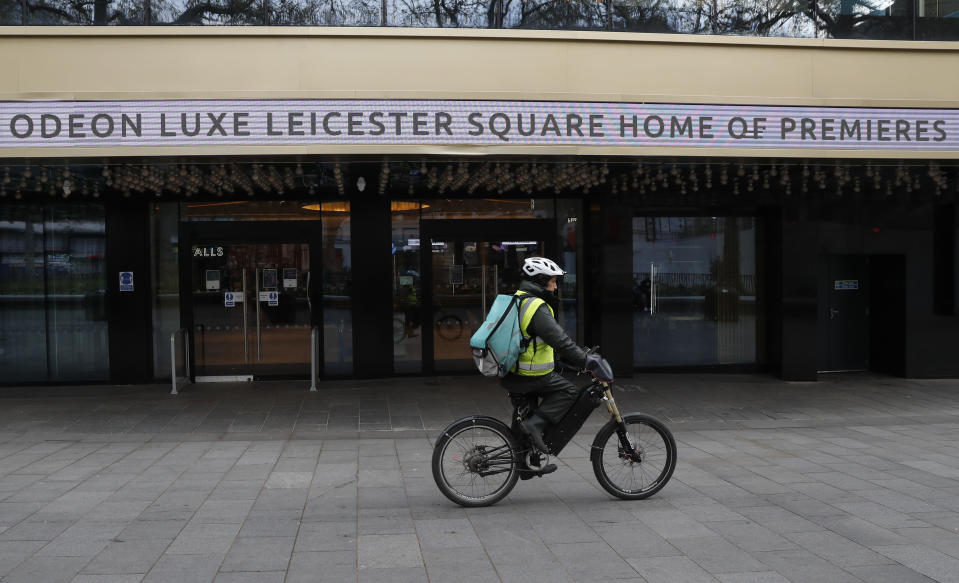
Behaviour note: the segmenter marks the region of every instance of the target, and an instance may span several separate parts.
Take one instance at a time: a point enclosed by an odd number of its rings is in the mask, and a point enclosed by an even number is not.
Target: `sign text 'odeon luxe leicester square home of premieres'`
[[[394,145],[661,146],[697,148],[731,146],[739,148],[950,151],[959,149],[959,110],[825,107],[747,106],[581,102],[414,100],[313,100],[32,101],[0,102],[0,149],[59,147],[214,146]]]

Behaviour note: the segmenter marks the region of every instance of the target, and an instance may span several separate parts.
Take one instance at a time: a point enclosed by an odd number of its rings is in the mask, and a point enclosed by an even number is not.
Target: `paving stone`
[[[396,507],[394,508],[378,508],[368,509],[360,508],[357,520],[360,535],[397,534],[415,533],[415,528],[408,509],[404,507]]]
[[[765,567],[748,553],[720,536],[714,535],[702,537],[684,537],[671,539],[671,543],[705,570],[711,574],[757,571],[765,570]]]
[[[311,521],[332,522],[357,521],[357,497],[348,493],[340,494],[335,492],[330,494],[310,499],[302,513],[303,522]]]
[[[631,558],[672,556],[682,554],[679,550],[658,534],[641,523],[635,522],[625,524],[597,525],[593,528],[610,547],[622,556]]]
[[[286,489],[290,488],[295,489],[309,488],[311,484],[313,476],[313,472],[290,472],[275,471],[270,474],[264,487],[268,489]]]
[[[268,516],[258,517],[249,517],[243,523],[238,536],[243,537],[295,537],[300,527],[300,520],[287,518],[272,518]]]
[[[778,506],[760,506],[749,508],[743,508],[739,510],[740,513],[763,527],[780,534],[790,532],[813,532],[822,530],[821,526],[800,516],[794,512]]]
[[[144,578],[144,583],[168,583],[174,581],[178,583],[208,583],[213,580],[225,554],[186,554],[176,555],[164,554]]]
[[[39,549],[46,543],[43,541],[0,541],[0,578],[2,578],[24,561],[32,556]]]
[[[638,576],[636,571],[608,545],[604,542],[597,543],[565,543],[549,545],[550,550],[564,566],[575,581],[604,581],[629,578]]]
[[[931,583],[935,580],[919,573],[907,567],[897,564],[890,564],[877,566],[847,567],[848,571],[863,581],[870,583]]]
[[[533,542],[542,546],[542,541],[538,532],[534,529],[520,512],[505,506],[498,508],[488,508],[474,509],[467,511],[467,515],[476,535],[485,546],[522,545]]]
[[[94,575],[80,574],[72,579],[70,583],[138,583],[143,580],[144,575],[138,574],[110,575]]]
[[[860,517],[848,515],[844,517],[832,517],[816,518],[817,522],[827,529],[861,545],[869,547],[907,544],[907,541],[891,530],[883,528]]]
[[[502,581],[519,581],[550,582],[570,580],[569,574],[559,560],[544,544],[525,541],[515,541],[507,546],[486,546],[487,553]]]
[[[256,571],[252,572],[221,572],[217,574],[214,583],[283,583],[286,576],[286,570],[281,571],[271,572]]]
[[[182,554],[193,555],[227,554],[240,529],[241,525],[233,523],[221,524],[192,523],[184,527],[171,544],[166,553],[170,555],[178,555]]]
[[[234,543],[220,568],[220,572],[237,571],[286,571],[289,565],[294,543],[294,537],[239,537]]]
[[[791,550],[789,551],[773,551],[752,553],[755,557],[765,565],[792,581],[802,581],[806,583],[855,583],[858,579],[839,567],[828,562],[805,550]]]
[[[82,557],[92,558],[105,548],[111,539],[125,527],[120,523],[89,523],[77,522],[55,538],[37,552],[37,556]]]
[[[225,479],[218,483],[216,488],[210,494],[208,499],[215,500],[255,500],[265,484],[265,480],[259,480],[255,479],[247,480],[229,480]]]
[[[888,564],[888,559],[870,549],[834,533],[826,532],[789,533],[783,536],[829,562],[840,567],[861,566]]]
[[[6,528],[0,535],[0,541],[49,541],[54,539],[73,524],[73,520],[37,520],[27,519],[11,527]]]
[[[679,510],[632,510],[633,514],[642,522],[666,540],[680,538],[701,537],[713,535],[714,533],[701,524],[690,518]]]
[[[171,541],[178,536],[183,529],[188,523],[187,519],[174,519],[172,520],[136,520],[130,523],[118,534],[116,538],[123,541],[132,540],[162,540]]]
[[[436,520],[421,520],[415,521],[415,529],[422,549],[468,547],[479,547],[480,543],[468,519],[438,519]]]
[[[144,574],[148,572],[169,545],[169,541],[163,540],[132,540],[120,542],[110,542],[107,547],[88,564],[82,569],[82,574],[114,575],[127,574]]]
[[[771,571],[755,572],[739,573],[719,574],[715,577],[722,583],[790,583],[789,580],[778,573]]]
[[[570,514],[567,509],[562,509],[565,511],[545,513],[526,513],[526,519],[545,543],[561,543],[592,542],[601,541],[600,537],[581,519],[577,516]]]
[[[419,567],[423,565],[423,560],[420,550],[419,542],[415,534],[382,534],[368,535],[360,534],[357,541],[358,565],[359,570],[368,569],[414,567]]]
[[[287,576],[286,583],[341,583],[345,581],[354,581],[356,577],[356,553],[352,551],[333,551],[329,552],[293,552]]]
[[[716,579],[687,557],[679,556],[675,557],[653,557],[628,559],[629,564],[649,583],[715,583]]]
[[[352,551],[356,549],[357,527],[356,522],[305,522],[300,525],[296,538],[294,553],[317,551]]]
[[[423,549],[423,554],[430,583],[497,583],[501,580],[497,575],[493,565],[481,546],[474,547],[440,548]]]
[[[747,551],[760,551],[787,550],[797,548],[794,543],[753,522],[745,520],[724,522],[711,522],[705,523],[710,530],[720,535],[726,540],[740,548]]]
[[[3,577],[4,583],[66,583],[72,580],[89,559],[84,557],[68,557],[47,556],[43,557],[33,557],[25,560]]]
[[[912,570],[942,583],[952,583],[959,582],[959,560],[932,549],[915,545],[899,545],[874,547],[875,551],[905,566]]]
[[[399,567],[395,568],[386,568],[362,569],[357,572],[357,583],[420,583],[427,580],[427,572],[425,567]]]
[[[192,522],[197,523],[242,523],[247,517],[253,506],[253,499],[241,500],[225,500],[208,498],[199,508],[192,518]]]

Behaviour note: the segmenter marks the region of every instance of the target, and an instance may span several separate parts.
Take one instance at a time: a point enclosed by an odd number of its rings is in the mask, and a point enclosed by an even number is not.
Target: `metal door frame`
[[[433,318],[432,307],[433,303],[432,244],[433,239],[448,241],[505,241],[521,239],[543,241],[545,255],[552,257],[557,246],[558,232],[554,218],[546,219],[421,219],[420,224],[420,259],[422,298],[421,309],[422,337],[422,353],[421,358],[424,374],[430,375],[436,373],[433,334]]]
[[[308,244],[310,252],[310,274],[311,282],[308,298],[313,308],[310,312],[310,326],[322,326],[322,229],[320,220],[304,220],[300,221],[180,221],[178,230],[179,242],[179,288],[180,326],[188,331],[188,339],[190,347],[190,362],[191,380],[196,380],[196,354],[192,290],[193,286],[192,275],[193,245],[200,240],[213,240],[227,244],[276,244],[285,243]],[[313,355],[314,360],[324,353],[323,338],[322,333],[318,339],[317,354]],[[322,358],[320,364],[322,375]]]

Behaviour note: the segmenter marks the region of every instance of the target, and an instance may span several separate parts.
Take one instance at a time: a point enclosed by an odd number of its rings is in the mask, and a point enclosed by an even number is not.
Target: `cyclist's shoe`
[[[520,468],[520,480],[528,480],[534,477],[540,477],[556,471],[558,467],[554,464],[550,463],[538,470],[534,470],[529,468]]]
[[[521,429],[528,435],[533,446],[541,452],[548,453],[548,448],[543,439],[542,433],[549,422],[536,414],[534,414],[521,422],[520,425]]]

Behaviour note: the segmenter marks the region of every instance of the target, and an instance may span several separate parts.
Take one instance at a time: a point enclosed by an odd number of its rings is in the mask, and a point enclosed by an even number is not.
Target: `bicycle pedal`
[[[528,480],[535,477],[540,477],[554,472],[559,468],[554,464],[548,464],[539,470],[525,469],[520,469],[520,480]]]

